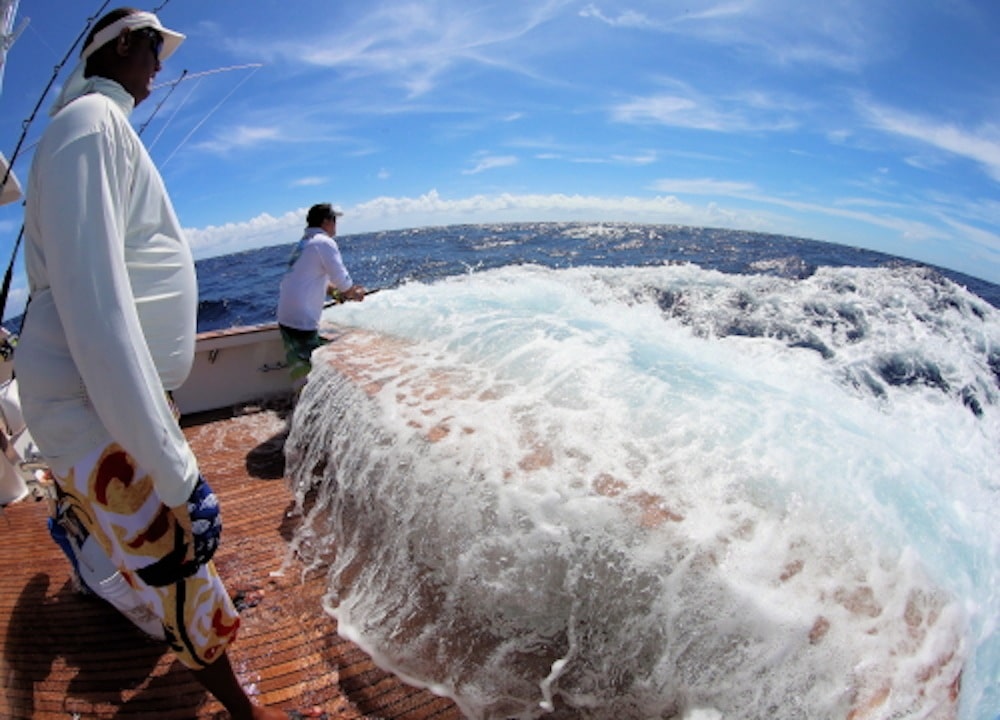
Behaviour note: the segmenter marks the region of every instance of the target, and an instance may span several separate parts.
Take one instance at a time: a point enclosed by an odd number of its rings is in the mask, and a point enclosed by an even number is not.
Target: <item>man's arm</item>
[[[55,156],[47,159],[40,203],[47,211],[42,221],[42,233],[46,240],[46,260],[52,293],[72,356],[85,387],[87,396],[110,435],[152,475],[160,498],[170,507],[184,504],[197,478],[197,464],[171,412],[139,321],[124,258],[125,213],[121,205],[129,191],[128,163],[122,147],[113,145],[108,133],[92,133],[63,146]]]

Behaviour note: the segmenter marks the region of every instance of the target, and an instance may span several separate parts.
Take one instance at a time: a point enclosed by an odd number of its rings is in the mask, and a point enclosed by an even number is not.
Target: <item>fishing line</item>
[[[176,88],[179,83],[184,79],[188,72],[186,68],[179,77],[170,85],[170,89],[155,107],[153,111],[144,123],[140,127],[137,132],[140,137],[146,128],[156,115],[160,109]]]
[[[228,66],[189,74],[183,79],[190,80],[195,79],[214,74],[236,70],[255,68],[263,67],[263,63],[248,63],[248,64]],[[164,83],[159,85],[154,85],[152,89],[157,90],[171,83]],[[171,82],[178,83],[180,79]]]
[[[195,84],[189,92],[176,107],[171,115],[164,124],[154,139],[149,143],[148,148],[151,151],[175,118],[183,108],[187,102],[197,89],[201,82],[199,77],[199,82]]]
[[[161,165],[162,169],[172,158],[186,143],[190,138],[236,91],[256,73],[260,66],[258,65],[253,71],[242,80],[214,107],[208,113],[182,140],[174,150]]]
[[[187,80],[198,79],[199,81],[178,105],[171,116],[166,122],[157,135],[148,145],[148,149],[152,150],[171,123],[199,86],[202,79],[207,76],[229,71],[263,67],[260,63],[249,64],[223,67],[189,74],[185,71],[186,76],[179,78],[171,83],[158,85],[153,87],[154,91],[167,85],[172,84],[171,92],[181,80]]]

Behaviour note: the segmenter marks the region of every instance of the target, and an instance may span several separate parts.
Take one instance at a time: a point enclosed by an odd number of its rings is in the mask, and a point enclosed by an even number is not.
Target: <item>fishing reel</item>
[[[13,357],[14,351],[16,344],[16,336],[8,335],[5,330],[0,343],[0,361],[6,362],[11,360]]]

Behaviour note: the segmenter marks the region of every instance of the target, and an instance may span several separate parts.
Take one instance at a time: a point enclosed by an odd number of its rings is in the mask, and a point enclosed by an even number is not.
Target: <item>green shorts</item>
[[[279,328],[285,347],[287,364],[293,380],[297,380],[305,377],[311,369],[311,354],[315,350],[328,342],[320,336],[317,330],[308,331],[292,328],[279,324]]]

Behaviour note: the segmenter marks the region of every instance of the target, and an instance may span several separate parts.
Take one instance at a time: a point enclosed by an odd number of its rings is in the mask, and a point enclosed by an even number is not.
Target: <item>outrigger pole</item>
[[[21,150],[29,129],[50,90],[75,49],[90,30],[93,24],[103,12],[111,0],[105,0],[96,12],[88,18],[83,30],[70,47],[61,61],[54,69],[49,81],[28,118],[22,125],[22,132],[12,156],[6,165],[0,187],[0,194],[11,177],[14,163]],[[225,71],[243,69],[260,69],[261,63],[253,64],[219,68],[189,75],[186,68],[177,79],[169,82],[170,88],[167,94],[157,105],[151,114],[136,132],[141,135],[182,80],[192,79]],[[2,320],[12,279],[14,265],[19,247],[23,238],[24,228],[22,224],[15,243],[10,261],[0,291],[0,320]],[[165,0],[152,11],[157,13],[168,4],[170,0]],[[224,98],[223,102],[250,77],[248,76]],[[192,135],[193,131],[183,140],[182,145]],[[220,102],[209,114],[219,108]],[[203,120],[195,129],[203,124]]]
[[[188,73],[188,69],[184,69],[180,76],[170,84],[170,89],[164,96],[156,106],[151,114],[140,127],[136,133],[141,136],[145,129],[157,114],[160,109],[176,88]]]
[[[87,19],[86,26],[67,51],[64,57],[54,68],[48,83],[40,96],[29,117],[22,125],[22,132],[0,183],[0,193],[6,185],[12,173],[14,164],[20,152],[30,127],[50,90],[75,49],[89,32],[92,25],[108,5],[111,0],[104,0],[99,9]],[[23,223],[16,240],[10,261],[0,291],[0,320],[2,320],[9,292],[16,256],[23,237],[24,229]]]

